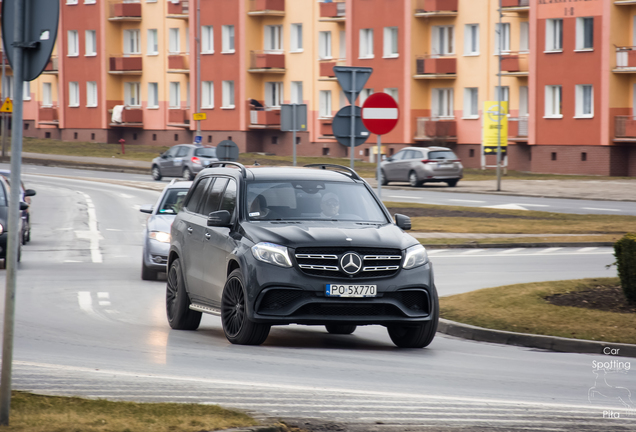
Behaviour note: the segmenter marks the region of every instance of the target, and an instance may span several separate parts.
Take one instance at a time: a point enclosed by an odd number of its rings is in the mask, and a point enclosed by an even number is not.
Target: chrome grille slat
[[[339,258],[335,255],[309,254],[297,254],[294,256],[298,259],[333,259],[335,260]]]
[[[387,271],[398,270],[399,268],[399,266],[375,266],[373,267],[364,267],[362,271]]]
[[[401,256],[393,255],[366,255],[362,258],[365,260],[401,260],[402,258]]]
[[[298,266],[302,269],[316,270],[335,271],[339,271],[339,268],[335,266],[331,266],[311,265],[307,265],[301,264]]]
[[[294,253],[296,264],[301,271],[311,275],[333,278],[369,278],[390,277],[399,271],[403,257],[399,249],[354,247],[341,246],[338,247],[298,248]],[[350,275],[343,271],[339,262],[342,256],[349,252],[356,252],[362,260],[362,267],[358,273]]]

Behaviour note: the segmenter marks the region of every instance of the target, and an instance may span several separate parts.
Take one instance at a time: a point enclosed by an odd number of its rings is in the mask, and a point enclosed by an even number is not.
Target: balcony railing
[[[171,124],[182,125],[188,125],[190,122],[190,109],[172,108],[168,109],[168,122]]]
[[[274,72],[281,73],[285,72],[285,54],[281,51],[271,51],[266,50],[262,51],[251,51],[251,59],[250,72]]]
[[[276,107],[269,108],[251,109],[250,114],[250,124],[252,127],[273,128],[280,128],[280,109]]]
[[[636,139],[636,116],[615,116],[615,138],[627,138]]]
[[[109,72],[116,74],[141,74],[142,72],[143,64],[141,55],[124,55],[120,56],[116,56],[110,57],[109,66]]]
[[[418,56],[416,59],[416,76],[425,78],[429,76],[434,78],[439,77],[443,78],[445,74],[450,76],[447,77],[456,77],[456,57],[443,57],[426,55],[428,56]]]
[[[458,9],[458,0],[417,0],[415,16],[421,16],[423,17],[435,15],[449,15],[453,16],[457,15]]]
[[[53,105],[49,106],[39,106],[39,123],[51,124],[55,124],[59,122],[58,107],[59,106]]]
[[[109,20],[114,21],[137,21],[141,20],[142,14],[142,8],[139,0],[118,0],[109,2]]]
[[[248,13],[249,15],[274,16],[283,16],[285,13],[285,0],[250,0],[250,9]]]
[[[56,74],[58,73],[58,60],[57,56],[53,55],[52,55],[43,72],[43,73]]]
[[[515,8],[513,9],[522,8],[529,8],[529,0],[501,0],[502,2],[501,4],[502,8]]]
[[[615,72],[636,72],[636,46],[616,46],[616,67]]]
[[[333,19],[344,18],[346,15],[346,3],[343,1],[336,2],[320,2],[320,17],[323,18]]]
[[[189,55],[186,53],[169,53],[168,58],[168,72],[176,72],[189,73]]]
[[[502,73],[512,75],[527,75],[529,71],[529,53],[525,52],[510,52],[506,55],[502,55],[501,66]]]
[[[512,139],[522,139],[528,137],[528,117],[526,116],[515,118],[508,118],[508,137]]]
[[[415,140],[426,140],[443,139],[456,140],[457,136],[457,132],[456,121],[453,119],[447,119],[431,117],[418,117],[416,120],[416,133]]]
[[[319,65],[319,76],[324,77],[335,78],[335,72],[333,71],[333,67],[339,65],[344,66],[345,60],[336,59],[338,60],[330,59],[332,60],[320,60]]]
[[[109,117],[111,120],[110,126],[135,127],[143,127],[143,109],[139,106],[123,106],[121,113],[121,121],[113,119],[113,115],[111,114],[115,109],[109,109]]]
[[[168,0],[168,16],[180,18],[187,18],[189,14],[189,0]]]

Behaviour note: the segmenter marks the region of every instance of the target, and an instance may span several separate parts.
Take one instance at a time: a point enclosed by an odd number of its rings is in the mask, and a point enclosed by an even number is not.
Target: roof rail
[[[350,168],[345,166],[334,164],[307,164],[309,165],[304,165],[304,167],[319,167],[322,169],[330,168],[344,170],[348,172],[351,176],[351,178],[355,179],[356,180],[363,180],[357,173],[357,172]]]
[[[176,182],[176,178],[174,178],[170,181],[169,185],[171,185],[175,183]]]
[[[246,178],[246,170],[245,166],[237,162],[229,161],[221,161],[217,162],[213,162],[206,167],[211,168],[216,166],[225,167],[229,165],[235,166],[241,170],[242,176],[244,178]]]

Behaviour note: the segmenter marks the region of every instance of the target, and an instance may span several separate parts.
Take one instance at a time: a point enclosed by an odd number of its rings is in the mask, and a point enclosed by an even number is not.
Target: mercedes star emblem
[[[362,267],[362,258],[357,253],[353,252],[348,252],[341,257],[340,261],[340,265],[343,271],[348,274],[351,275],[358,273]]]

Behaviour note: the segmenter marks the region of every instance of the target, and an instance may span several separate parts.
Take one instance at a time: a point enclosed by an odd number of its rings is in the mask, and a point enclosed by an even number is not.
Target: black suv
[[[360,325],[378,324],[386,326],[393,342],[400,347],[425,347],[433,340],[438,324],[439,308],[433,273],[425,248],[403,231],[411,228],[410,218],[395,214],[395,222],[368,184],[349,168],[336,165],[309,165],[303,168],[279,167],[245,167],[237,163],[222,162],[202,171],[197,177],[172,225],[166,296],[167,317],[173,329],[195,330],[199,327],[202,312],[220,315],[225,335],[231,343],[257,345],[264,342],[272,325],[300,324],[325,326],[329,333],[350,334]]]

